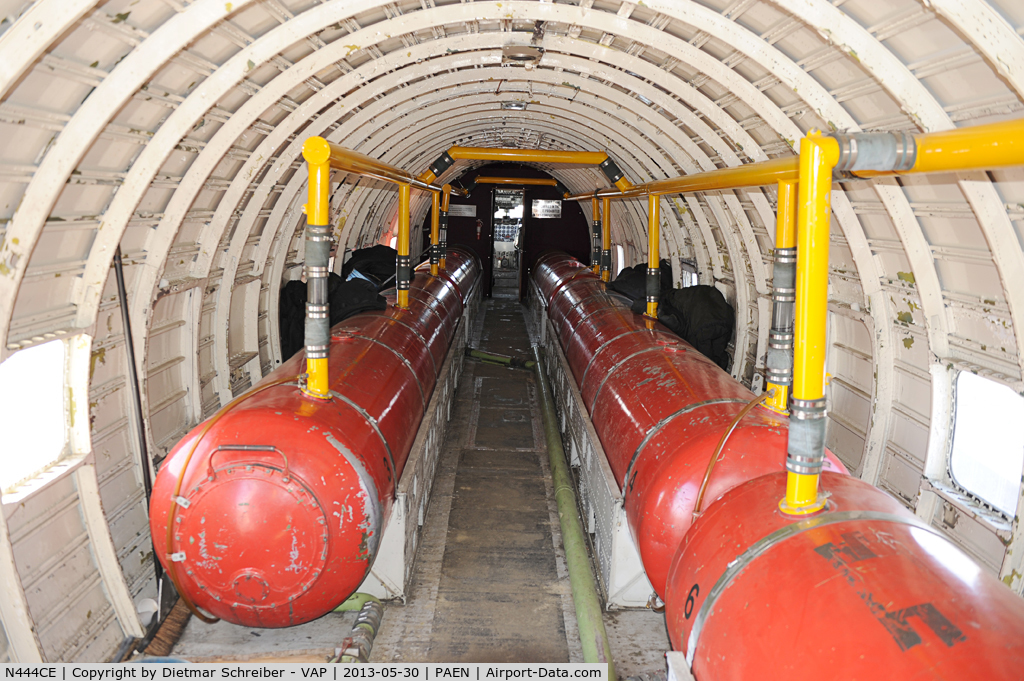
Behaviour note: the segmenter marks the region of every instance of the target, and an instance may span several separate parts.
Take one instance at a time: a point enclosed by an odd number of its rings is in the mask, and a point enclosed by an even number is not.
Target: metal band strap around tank
[[[582,378],[579,383],[579,388],[582,394],[583,387],[586,385],[587,378],[591,367],[601,352],[613,342],[627,336],[636,334],[647,333],[648,329],[633,329],[619,334],[601,344],[596,350],[592,356],[586,367]]]
[[[435,375],[437,375],[438,369],[436,362],[429,350],[429,344],[426,340],[415,328],[401,320],[394,317],[390,317],[385,315],[378,315],[391,322],[395,323],[407,329],[422,342],[427,350],[427,354],[431,357],[432,364],[434,364],[435,370]],[[365,311],[344,320],[346,322],[361,315],[367,314]]]
[[[589,281],[586,278],[582,279],[580,277],[586,274],[594,275],[591,270],[582,266],[581,269],[568,278],[566,279],[556,286],[549,297],[547,303],[549,309],[556,295],[564,289],[571,285],[582,282]],[[599,282],[599,279],[595,281]]]
[[[438,276],[431,275],[427,269],[421,272],[432,278],[435,279],[454,293],[461,303],[462,302],[462,298],[461,294],[455,285],[450,280],[442,278]]]
[[[738,398],[718,398],[690,404],[660,420],[645,436],[633,454],[624,477],[621,492],[624,499],[626,497],[631,473],[642,451],[654,436],[665,426],[677,417],[703,407],[721,404],[748,404],[749,400]]]
[[[569,314],[578,308],[583,303],[599,297],[612,298],[613,296],[606,291],[600,290],[586,297],[580,299],[562,315],[563,319],[567,319]],[[563,347],[568,348],[573,337],[574,337],[581,326],[581,324],[577,324],[572,330],[571,334],[565,339]],[[604,308],[607,309],[614,309],[612,308]]]
[[[592,413],[598,402],[599,397],[608,379],[626,362],[640,355],[654,351],[665,350],[667,346],[663,346],[659,345],[645,348],[635,352],[622,359],[610,368],[603,378],[594,396]],[[590,414],[593,418],[593,413]]]
[[[416,274],[424,274],[429,277],[434,279],[449,287],[459,300],[461,306],[462,300],[459,290],[450,282],[440,278],[429,274],[429,270],[425,272],[414,272],[413,280]],[[444,309],[441,299],[428,291],[424,288],[409,289],[422,292],[434,300],[438,304],[435,306],[428,307],[437,314],[437,307]],[[459,314],[461,315],[461,310]]]
[[[440,322],[442,328],[444,328],[445,318],[441,316],[437,309],[439,307],[443,308],[438,298],[421,288],[416,288],[414,289],[410,289],[410,298],[419,302],[424,303],[425,308],[437,317]],[[436,303],[435,305],[431,305],[428,301],[418,298],[412,295],[412,292],[419,292],[424,294]],[[448,339],[449,344],[451,339]]]
[[[394,461],[393,454],[387,441],[379,428],[378,422],[361,407],[352,400],[339,392],[332,390],[330,394],[334,397],[344,402],[360,414],[372,427],[374,431],[379,437],[385,448],[387,456],[387,461],[391,470],[394,490],[397,495],[398,482],[398,478],[396,466]]]
[[[584,371],[582,378],[579,382],[579,387],[581,391],[590,368],[599,353],[611,342],[627,335],[635,333],[647,332],[647,329],[635,329],[619,334],[599,346],[589,361]],[[564,344],[564,350],[567,351],[572,341],[583,324],[577,324],[573,329],[571,334]],[[622,309],[615,307],[608,307],[598,311],[587,317],[588,321],[598,314],[608,311],[617,312],[622,315]],[[624,298],[620,293],[604,291],[611,299]]]
[[[916,518],[874,511],[851,511],[845,512],[827,513],[787,525],[758,540],[745,551],[730,562],[705,599],[696,617],[687,642],[686,657],[688,666],[692,669],[698,643],[704,626],[717,600],[734,579],[750,564],[770,549],[784,541],[809,530],[838,523],[864,520],[889,522],[908,525],[931,532],[937,536],[942,537],[941,533]]]
[[[424,410],[426,409],[427,403],[426,394],[412,365],[401,353],[387,345],[372,337],[357,333],[353,333],[346,336],[350,338],[360,338],[380,346],[384,348],[397,357],[410,371],[419,391]]]

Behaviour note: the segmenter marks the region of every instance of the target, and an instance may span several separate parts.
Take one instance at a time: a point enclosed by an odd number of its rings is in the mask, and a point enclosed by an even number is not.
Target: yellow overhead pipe
[[[1019,166],[1024,164],[1024,119],[1019,119],[934,133],[907,135],[909,158],[914,164],[904,168],[877,168],[857,167],[856,154],[852,155],[850,175],[866,179],[881,176],[975,170]],[[788,157],[634,185],[627,190],[605,188],[597,191],[597,196],[616,199],[635,198],[652,194],[658,195],[730,189],[768,185],[780,182],[794,182],[798,180],[799,169],[797,157]],[[865,133],[856,135],[839,135],[839,139],[822,136],[820,144],[830,148],[830,153],[839,154],[841,139],[848,137],[885,139],[889,133]],[[594,191],[567,195],[566,200],[585,200],[594,196]]]
[[[651,193],[648,197],[648,234],[649,238],[648,247],[648,268],[646,280],[646,316],[656,320],[660,293],[660,197]]]
[[[523,149],[455,146],[450,148],[447,153],[454,160],[473,160],[550,163],[589,165],[598,165],[607,160],[608,156],[605,152],[532,149]]]
[[[448,169],[455,160],[470,160],[549,163],[584,165],[598,165],[616,188],[622,191],[629,190],[633,185],[624,175],[607,153],[599,151],[576,151],[533,149],[494,148],[486,147],[464,147],[456,146],[450,148],[437,159],[431,167],[419,176],[420,181],[431,182]]]
[[[611,256],[611,234],[610,211],[610,198],[602,198],[602,205],[603,220],[602,231],[601,279],[605,282],[610,282]]]
[[[1024,165],[1024,117],[1011,120],[932,133],[916,134],[912,136],[916,147],[916,156],[913,166],[908,170],[899,171],[859,170],[853,171],[856,176],[866,178],[880,176],[992,169]]]
[[[741,166],[677,177],[632,186],[625,190],[607,188],[589,192],[567,195],[566,200],[583,200],[595,196],[616,199],[669,194],[760,186],[781,181],[796,181],[798,176],[798,165],[795,157],[747,164]]]
[[[827,498],[819,492],[819,478],[824,456],[825,418],[824,375],[828,296],[829,232],[831,215],[830,202],[833,169],[839,159],[839,148],[834,139],[822,137],[819,131],[813,131],[803,139],[799,158],[800,170],[797,206],[797,257],[793,403],[789,434],[786,496],[780,502],[780,509],[787,514],[803,515],[815,512],[824,507]]]
[[[486,176],[480,176],[472,180],[477,184],[496,184],[519,185],[542,186],[557,186],[557,180],[550,178],[524,178],[508,177]]]
[[[399,184],[406,183],[417,189],[436,192],[442,191],[443,187],[431,184],[434,179],[424,180],[398,167],[363,154],[331,143],[321,137],[309,137],[303,145],[303,156],[311,163],[326,163],[332,168],[354,174]],[[450,192],[460,196],[469,196],[467,191],[451,187]],[[429,172],[422,174],[425,178]]]

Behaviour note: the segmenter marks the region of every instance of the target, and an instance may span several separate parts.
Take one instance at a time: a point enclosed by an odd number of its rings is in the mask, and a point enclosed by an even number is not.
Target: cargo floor
[[[372,652],[371,661],[437,662],[565,662],[582,660],[543,436],[533,373],[468,361],[455,402],[416,558],[414,575],[406,605],[389,604]],[[192,620],[173,654],[190,660],[239,659],[323,660],[349,631],[354,614],[333,614],[309,624],[284,630],[252,630],[222,623],[211,626]],[[608,613],[605,617],[619,676],[664,675],[663,654],[669,647],[663,615],[647,611]],[[527,356],[531,345],[521,307],[517,300],[492,299],[481,304],[471,344],[487,352]]]

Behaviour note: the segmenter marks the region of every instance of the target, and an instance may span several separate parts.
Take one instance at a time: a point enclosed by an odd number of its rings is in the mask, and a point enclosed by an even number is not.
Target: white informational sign
[[[477,217],[477,208],[475,204],[450,204],[449,209],[449,216],[464,217]]]
[[[561,218],[562,201],[558,200],[542,200],[536,199],[532,201],[532,217],[537,218]]]

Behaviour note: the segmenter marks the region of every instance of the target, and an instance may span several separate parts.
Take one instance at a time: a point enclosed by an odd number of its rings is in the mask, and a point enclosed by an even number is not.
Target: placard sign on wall
[[[536,199],[532,201],[532,217],[537,218],[561,218],[562,201],[558,200],[542,200]]]
[[[448,212],[449,216],[464,217],[476,217],[477,213],[477,206],[474,204],[450,204]]]

